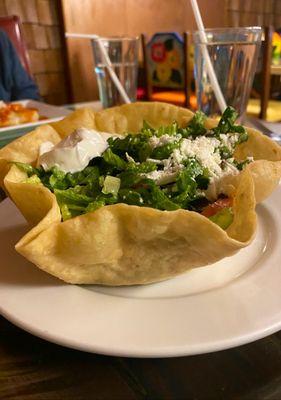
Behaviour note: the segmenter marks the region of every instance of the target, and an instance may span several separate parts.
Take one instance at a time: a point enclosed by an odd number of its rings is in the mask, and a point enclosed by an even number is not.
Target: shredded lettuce
[[[104,180],[102,191],[102,193],[107,194],[112,194],[116,196],[117,196],[120,186],[120,178],[115,177],[111,176],[106,176]]]
[[[207,130],[205,127],[205,122],[206,118],[205,114],[200,111],[197,111],[194,116],[186,130],[186,134],[185,137],[190,136],[191,136],[194,138],[198,136],[205,135],[207,131]]]
[[[236,125],[235,122],[238,116],[238,114],[235,110],[234,108],[229,106],[230,107],[227,107],[222,116],[218,124],[218,126],[213,129],[213,132],[218,136],[221,134],[234,133],[238,133],[239,137],[238,138],[237,144],[239,144],[247,140],[248,139],[248,135],[244,127],[240,125]]]
[[[33,175],[29,177],[25,180],[25,183],[36,184],[41,183],[41,182],[40,178],[36,175]]]
[[[126,167],[126,161],[124,160],[116,154],[114,154],[112,150],[109,147],[103,154],[103,158],[105,162],[114,167],[118,170],[124,170]]]
[[[180,146],[180,141],[176,141],[172,143],[168,143],[164,145],[157,147],[153,150],[151,154],[151,158],[158,160],[161,160],[168,159],[172,152]]]
[[[146,173],[154,171],[157,169],[157,165],[154,163],[150,161],[147,161],[142,163],[128,162],[126,169],[127,171],[131,171],[135,173]]]

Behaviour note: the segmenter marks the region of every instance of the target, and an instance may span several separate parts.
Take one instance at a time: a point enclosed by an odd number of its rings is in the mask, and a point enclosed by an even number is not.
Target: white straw
[[[207,47],[207,37],[197,2],[197,0],[190,0],[194,15],[197,25],[199,32],[200,39],[202,43],[201,49],[204,60],[205,58],[207,72],[216,98],[220,109],[222,114],[227,106],[216,76],[209,54]]]
[[[113,68],[113,66],[106,50],[103,44],[101,39],[97,35],[89,34],[66,33],[65,33],[65,37],[75,38],[79,38],[96,39],[99,47],[102,54],[105,65],[109,73],[111,78],[120,94],[124,102],[128,104],[132,102],[131,101],[128,96]]]

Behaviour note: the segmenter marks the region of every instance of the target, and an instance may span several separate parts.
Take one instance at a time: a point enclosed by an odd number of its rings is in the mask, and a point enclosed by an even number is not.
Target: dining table
[[[0,400],[52,400],[63,399],[67,400],[112,399],[233,399],[253,400],[266,399],[279,400],[281,396],[281,332],[243,346],[218,352],[187,357],[144,359],[105,356],[87,353],[63,347],[38,338],[18,328],[0,316]]]
[[[139,358],[104,355],[81,351],[46,341],[16,326],[0,315],[0,400],[52,400],[63,399],[68,400],[109,399],[202,399],[277,400],[281,399],[281,331],[247,344],[237,347],[205,354],[177,357]],[[252,126],[257,126],[259,130],[271,131],[271,127],[252,118],[247,122]],[[96,102],[91,105],[97,110],[101,106]],[[75,109],[90,104],[71,106]]]

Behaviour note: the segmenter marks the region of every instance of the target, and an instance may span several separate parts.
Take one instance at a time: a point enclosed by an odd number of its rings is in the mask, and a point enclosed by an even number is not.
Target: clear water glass
[[[257,62],[261,41],[262,29],[259,27],[248,27],[244,28],[232,28],[210,29],[205,29],[206,38],[206,42],[202,42],[199,30],[193,33],[194,43],[194,68],[198,108],[208,115],[213,116],[221,114],[208,74],[205,60],[203,56],[202,47],[207,46],[208,51],[218,82],[227,105],[233,106],[238,112],[241,120],[245,112],[253,81],[254,75],[256,70]]]
[[[129,98],[132,102],[136,101],[137,89],[138,57],[138,38],[124,37],[112,37],[110,38],[100,38],[100,39],[108,54],[115,72],[126,92]],[[103,58],[100,48],[96,39],[92,39],[92,44],[95,66],[95,70],[98,86],[100,99],[104,108],[111,107],[117,105],[123,104],[124,102],[109,73]]]

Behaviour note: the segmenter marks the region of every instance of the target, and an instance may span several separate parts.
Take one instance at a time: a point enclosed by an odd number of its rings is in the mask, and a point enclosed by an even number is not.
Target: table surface
[[[109,357],[80,352],[55,345],[33,336],[19,329],[0,317],[0,399],[30,400],[81,399],[225,399],[252,399],[281,399],[281,332],[248,345],[215,353],[197,356],[166,359],[141,359]]]
[[[18,400],[93,399],[228,399],[274,399],[281,400],[281,331],[256,342],[229,350],[197,356],[165,359],[142,359],[111,357],[85,353],[55,345],[33,336],[16,327],[0,316],[0,399]]]

